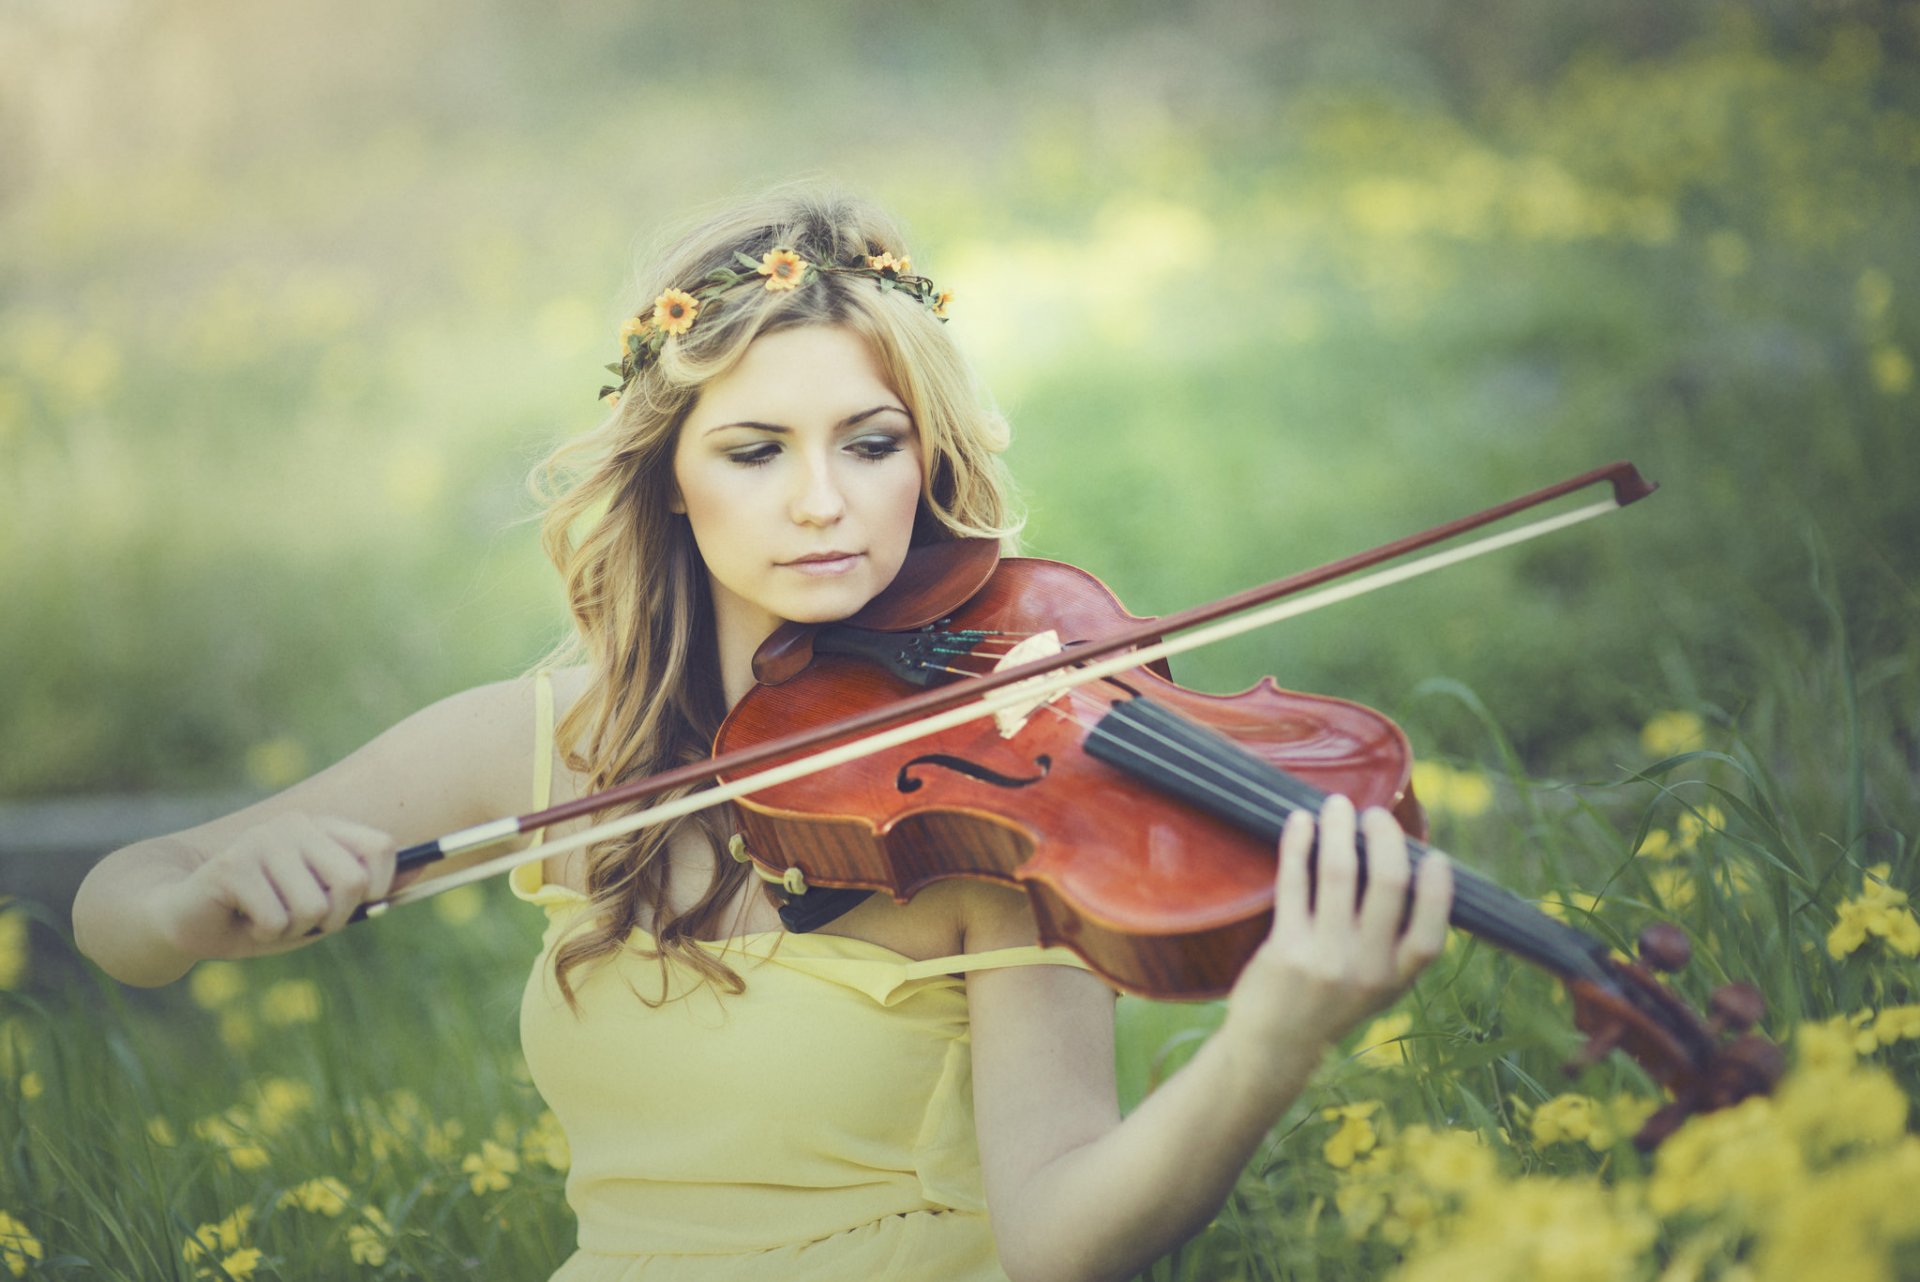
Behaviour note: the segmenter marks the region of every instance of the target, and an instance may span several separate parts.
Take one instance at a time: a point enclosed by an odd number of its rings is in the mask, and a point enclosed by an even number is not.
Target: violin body
[[[1424,836],[1424,817],[1409,787],[1411,754],[1403,732],[1379,712],[1344,700],[1293,693],[1266,679],[1240,694],[1221,696],[1187,690],[1148,667],[1078,688],[1028,715],[1009,738],[993,719],[978,720],[800,781],[766,788],[735,803],[749,852],[769,870],[801,869],[808,884],[885,890],[902,903],[930,882],[955,875],[997,880],[1026,890],[1043,942],[1069,945],[1117,988],[1160,999],[1221,997],[1271,927],[1274,886],[1274,845],[1212,814],[1179,805],[1083,750],[1087,729],[1118,703],[1141,696],[1225,735],[1255,755],[1326,792],[1344,792],[1359,806],[1388,806],[1412,836]],[[1056,561],[1009,557],[982,589],[938,622],[945,634],[1026,634],[1053,628],[1067,645],[1136,621],[1092,575]],[[818,654],[798,678],[757,687],[738,703],[717,736],[716,752],[841,719],[851,711],[895,703],[915,688],[880,664],[835,654]]]

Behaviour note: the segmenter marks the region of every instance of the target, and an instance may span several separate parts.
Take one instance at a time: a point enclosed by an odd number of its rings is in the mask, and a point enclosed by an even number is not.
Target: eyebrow
[[[911,416],[901,405],[885,404],[868,409],[847,417],[835,425],[835,430],[844,429],[858,424],[876,415],[888,412],[895,412],[907,416],[911,422]],[[787,426],[751,420],[743,420],[714,426],[703,432],[703,436],[734,427],[745,427],[780,434],[789,434],[794,430]]]

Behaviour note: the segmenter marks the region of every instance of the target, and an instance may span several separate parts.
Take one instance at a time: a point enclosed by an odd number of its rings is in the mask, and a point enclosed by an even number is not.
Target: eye
[[[755,467],[770,463],[779,452],[779,446],[772,442],[767,442],[748,448],[729,452],[727,456],[731,462],[748,467]]]
[[[896,435],[886,434],[863,437],[853,442],[851,447],[859,457],[872,461],[877,461],[898,453],[903,449],[902,439]]]

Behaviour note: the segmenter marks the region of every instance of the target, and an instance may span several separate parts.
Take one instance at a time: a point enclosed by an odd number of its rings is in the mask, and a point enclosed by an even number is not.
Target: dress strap
[[[1090,970],[1086,962],[1068,948],[1028,945],[912,962],[904,968],[908,979],[916,979],[930,976],[1033,965],[1061,965]]]

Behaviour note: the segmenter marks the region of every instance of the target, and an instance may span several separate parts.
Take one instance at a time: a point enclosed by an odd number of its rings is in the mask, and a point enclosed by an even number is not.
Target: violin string
[[[1112,742],[1155,768],[1180,777],[1202,791],[1217,796],[1228,806],[1245,806],[1271,823],[1304,806],[1270,789],[1258,777],[1243,772],[1249,764],[1237,761],[1232,753],[1213,758],[1134,719],[1127,727],[1155,740],[1173,752],[1224,775],[1253,796],[1238,796],[1216,783],[1214,778],[1184,768],[1167,756],[1158,756],[1141,745],[1116,738]],[[1501,914],[1501,908],[1510,911],[1517,905],[1532,908],[1525,900],[1467,870],[1456,867],[1455,897],[1489,937],[1517,939],[1543,957],[1557,959],[1570,968],[1580,967],[1586,960],[1585,949],[1577,949],[1577,959],[1569,963],[1565,936],[1549,933],[1554,927],[1569,929],[1540,912],[1538,921],[1513,919]],[[1049,704],[1042,707],[1089,732],[1093,727],[1079,717]]]
[[[1305,808],[1298,801],[1272,790],[1260,776],[1251,773],[1257,763],[1245,761],[1235,751],[1208,754],[1135,718],[1128,718],[1127,728],[1159,743],[1164,751],[1159,755],[1138,744],[1115,737],[1110,740],[1151,767],[1179,777],[1227,807],[1241,807],[1275,826],[1294,810]],[[1455,901],[1464,911],[1464,923],[1475,927],[1477,933],[1573,970],[1587,968],[1586,936],[1552,919],[1524,899],[1456,864]],[[1090,734],[1096,726],[1076,705],[1071,713],[1049,701],[1039,707]],[[1169,754],[1176,754],[1210,775],[1183,768]],[[1246,795],[1237,795],[1221,785],[1219,779],[1238,786]],[[1526,916],[1515,918],[1515,911],[1532,909]],[[1413,863],[1418,863],[1418,852],[1409,851]]]

